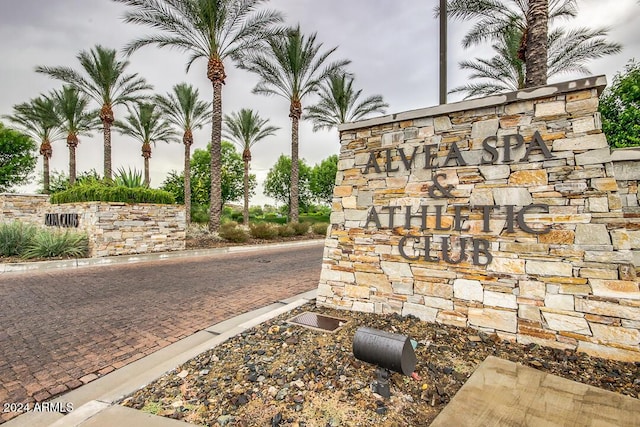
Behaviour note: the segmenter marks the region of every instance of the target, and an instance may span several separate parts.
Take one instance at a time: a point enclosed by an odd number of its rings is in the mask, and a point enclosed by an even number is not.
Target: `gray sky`
[[[438,21],[432,13],[439,0],[272,0],[266,7],[282,11],[289,26],[299,23],[304,33],[316,32],[325,49],[338,46],[334,59],[344,58],[353,61],[348,69],[356,75],[356,86],[363,89],[363,96],[381,94],[390,105],[387,114],[436,105],[438,101]],[[150,31],[146,28],[121,22],[125,7],[108,0],[0,0],[0,115],[11,114],[12,106],[59,87],[61,83],[33,71],[36,65],[80,67],[75,55],[98,44],[119,50],[129,41]],[[253,150],[252,172],[256,174],[260,184],[280,154],[290,154],[290,124],[287,101],[279,97],[268,97],[251,94],[258,79],[226,62],[227,79],[223,91],[223,112],[228,114],[241,108],[252,108],[281,128],[276,135],[257,144]],[[566,26],[610,27],[609,40],[623,44],[622,53],[592,62],[588,65],[593,75],[605,74],[609,83],[631,58],[640,59],[640,6],[636,0],[578,0],[579,18],[566,22]],[[171,50],[147,47],[131,55],[128,72],[137,72],[153,85],[156,93],[167,93],[175,83],[186,82],[199,88],[201,96],[209,101],[212,96],[211,85],[206,76],[206,61],[195,61],[189,73],[185,74],[187,55]],[[338,131],[312,132],[312,124],[302,120],[300,128],[300,156],[312,165],[339,151]],[[469,27],[469,23],[449,22],[449,89],[466,83],[465,73],[457,70],[457,63],[463,59],[493,56],[490,47],[463,50],[460,41]],[[170,170],[182,170],[183,148],[181,144],[158,143],[154,148],[150,164],[152,186],[159,186]],[[143,169],[140,143],[113,132],[113,170],[121,167]],[[98,130],[92,138],[83,137],[77,151],[79,172],[94,168],[102,174],[102,135]],[[68,150],[64,141],[53,143],[52,170],[68,172]],[[205,148],[211,128],[196,133],[194,148]],[[274,203],[262,195],[260,187],[251,204]],[[568,80],[582,76],[564,75],[549,82]],[[115,117],[122,119],[125,112],[117,108]],[[303,107],[313,103],[314,98],[303,99]],[[20,188],[24,191],[34,191],[36,184]],[[449,96],[449,102],[461,100],[461,95]],[[36,174],[41,175],[42,166],[39,158]]]

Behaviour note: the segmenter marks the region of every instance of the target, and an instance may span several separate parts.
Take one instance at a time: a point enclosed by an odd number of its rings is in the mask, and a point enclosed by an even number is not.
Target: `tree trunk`
[[[291,153],[291,174],[290,197],[289,221],[295,223],[299,221],[299,165],[298,161],[299,155],[299,122],[302,112],[301,102],[298,100],[292,100],[290,107],[290,114],[289,116],[292,120]]]
[[[244,182],[243,180],[244,187],[244,200],[243,221],[244,225],[248,227],[249,221],[249,160],[245,158],[244,163]]]
[[[191,193],[190,170],[190,148],[193,142],[193,136],[191,130],[187,129],[184,133],[183,138],[183,142],[185,150],[184,155],[184,203],[185,209],[186,223],[188,226],[191,222]]]
[[[548,30],[548,0],[530,0],[527,15],[527,36],[525,52],[526,74],[525,86],[530,87],[543,86],[547,84],[547,58],[548,54],[547,50]]]
[[[104,147],[104,179],[108,181],[112,181],[111,145],[111,126],[114,121],[114,117],[112,109],[110,105],[106,104],[101,108],[100,117],[103,125]]]
[[[76,180],[76,148],[78,144],[78,140],[77,136],[73,133],[69,133],[67,137],[67,143],[69,150],[69,186],[74,185]]]
[[[143,185],[146,187],[150,187],[149,161],[151,154],[151,143],[145,142],[142,146],[142,155],[144,159],[144,181]]]
[[[222,114],[222,87],[226,76],[224,72],[224,66],[221,60],[215,57],[209,58],[207,75],[212,83],[213,93],[212,118],[211,155],[211,178],[210,211],[209,230],[215,232],[219,229],[222,206],[221,177],[221,136]]]
[[[50,193],[50,173],[49,160],[52,155],[52,147],[50,141],[46,139],[41,142],[40,148],[40,153],[43,157],[43,191],[46,195]]]

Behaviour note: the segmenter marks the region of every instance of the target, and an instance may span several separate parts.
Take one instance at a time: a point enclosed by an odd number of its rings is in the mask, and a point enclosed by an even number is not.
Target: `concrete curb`
[[[73,404],[73,411],[65,415],[57,412],[28,412],[5,423],[5,427],[39,427],[102,426],[123,425],[121,420],[126,419],[128,424],[142,427],[185,426],[193,425],[123,407],[119,407],[116,403],[126,396],[145,386],[185,362],[202,353],[251,328],[314,300],[316,296],[316,289],[295,296],[243,314],[211,326],[147,356],[54,399],[50,403]]]
[[[0,273],[9,273],[32,272],[68,268],[75,268],[96,266],[130,264],[142,262],[171,259],[208,256],[231,253],[251,252],[270,248],[275,249],[294,247],[314,246],[324,242],[324,239],[314,239],[308,240],[291,242],[255,245],[221,247],[223,248],[201,249],[133,255],[127,255],[97,258],[87,258],[63,260],[32,262],[10,263],[0,263]]]

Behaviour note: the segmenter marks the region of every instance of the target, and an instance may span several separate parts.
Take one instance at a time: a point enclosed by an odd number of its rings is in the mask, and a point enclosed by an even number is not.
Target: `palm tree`
[[[260,118],[259,114],[250,109],[241,109],[239,113],[235,112],[230,115],[225,115],[224,120],[224,125],[223,136],[229,139],[237,145],[243,150],[242,157],[244,164],[244,208],[243,212],[244,224],[248,226],[249,220],[249,163],[251,160],[251,147],[264,138],[274,135],[279,128],[274,126],[267,126],[269,120]]]
[[[199,99],[199,91],[186,83],[182,83],[174,86],[173,91],[166,94],[166,96],[156,96],[155,101],[169,123],[179,127],[183,133],[182,141],[184,145],[184,194],[186,218],[187,225],[190,223],[191,213],[191,194],[190,171],[191,147],[193,143],[193,130],[200,129],[211,120],[211,103],[206,102]]]
[[[489,59],[477,58],[473,60],[463,61],[459,63],[460,68],[471,71],[470,79],[481,81],[454,88],[450,93],[467,92],[466,98],[490,95],[506,91],[513,91],[525,88],[525,63],[519,58],[518,53],[521,34],[516,28],[511,28],[504,33],[502,38],[492,46],[497,55]],[[622,48],[619,44],[606,42],[603,37],[606,36],[606,30],[592,30],[581,28],[568,31],[558,27],[549,34],[548,47],[547,78],[560,74],[571,72],[590,74],[585,64],[588,60],[594,59],[619,52]]]
[[[131,108],[127,105],[128,114],[125,118],[125,122],[117,121],[114,122],[114,127],[119,130],[122,134],[130,136],[142,143],[142,156],[144,159],[144,185],[148,187],[150,185],[149,170],[149,161],[152,151],[151,146],[151,142],[162,141],[168,142],[173,141],[177,141],[176,133],[169,123],[164,120],[160,111],[155,111],[155,104],[143,103],[139,103],[135,108]]]
[[[299,27],[287,29],[286,33],[273,36],[268,39],[266,49],[251,56],[240,66],[257,74],[261,79],[253,90],[257,94],[282,96],[289,101],[289,116],[292,121],[291,154],[292,169],[291,173],[290,222],[298,222],[299,184],[298,150],[299,146],[298,133],[299,121],[303,112],[302,101],[305,96],[316,91],[321,83],[330,75],[338,72],[351,61],[345,60],[327,63],[327,58],[338,48],[335,47],[325,52],[319,53],[322,43],[316,43],[316,33],[311,34],[308,38],[302,35]]]
[[[345,73],[337,73],[331,75],[319,89],[320,101],[315,105],[305,108],[305,119],[310,119],[314,123],[313,130],[328,129],[332,128],[344,123],[360,120],[366,115],[377,112],[383,115],[389,105],[383,101],[382,95],[373,95],[357,103],[363,89],[355,91],[353,87],[354,78]]]
[[[42,95],[39,97],[31,100],[27,103],[18,104],[13,107],[14,113],[6,118],[19,127],[21,131],[25,133],[35,140],[40,141],[40,147],[39,151],[43,158],[43,183],[44,193],[48,194],[50,190],[50,178],[49,161],[52,156],[52,147],[51,143],[59,139],[63,138],[63,132],[59,125],[61,120],[57,113],[54,101],[46,96]]]
[[[60,129],[67,133],[66,139],[69,150],[69,185],[74,185],[76,178],[76,148],[79,142],[78,136],[92,136],[91,132],[98,123],[98,110],[87,111],[90,99],[87,95],[81,92],[75,87],[68,85],[64,85],[62,90],[56,90],[52,92],[51,97],[55,103],[55,107],[59,116],[62,120]]]
[[[283,20],[282,15],[274,11],[256,11],[265,0],[114,0],[134,8],[125,14],[125,22],[145,25],[161,32],[138,39],[128,44],[125,49],[129,54],[144,46],[156,44],[160,47],[173,47],[191,54],[187,67],[187,71],[196,59],[207,58],[207,77],[211,81],[213,92],[211,146],[211,196],[209,229],[216,232],[219,228],[221,211],[221,137],[222,115],[222,87],[226,77],[224,59],[230,59],[236,61],[262,45],[264,39],[274,33],[273,26]]]
[[[101,107],[99,116],[103,125],[104,149],[104,178],[108,180],[112,179],[111,146],[111,126],[114,121],[113,106],[133,101],[139,98],[140,92],[152,88],[144,79],[135,74],[123,74],[130,62],[116,59],[116,50],[97,45],[89,51],[81,51],[77,57],[83,70],[84,74],[69,67],[48,67],[40,66],[36,67],[36,72],[43,73],[74,86],[98,103]]]

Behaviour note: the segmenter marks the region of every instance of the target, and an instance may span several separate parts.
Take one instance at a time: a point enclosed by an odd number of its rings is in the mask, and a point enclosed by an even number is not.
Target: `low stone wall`
[[[17,220],[41,226],[68,227],[86,232],[89,239],[89,257],[98,257],[179,250],[185,250],[186,228],[186,219],[183,205],[144,204],[131,204],[108,202],[94,202],[59,204],[49,204],[49,196],[2,194],[0,198],[0,222],[8,222]]]
[[[576,349],[601,357],[640,361],[640,290],[635,268],[640,265],[640,220],[634,210],[637,203],[637,178],[626,154],[614,162],[600,124],[597,98],[607,81],[601,76],[481,99],[417,110],[340,126],[341,150],[333,202],[330,231],[326,243],[317,300],[318,305],[368,312],[412,314],[426,321],[478,328],[517,342]]]

